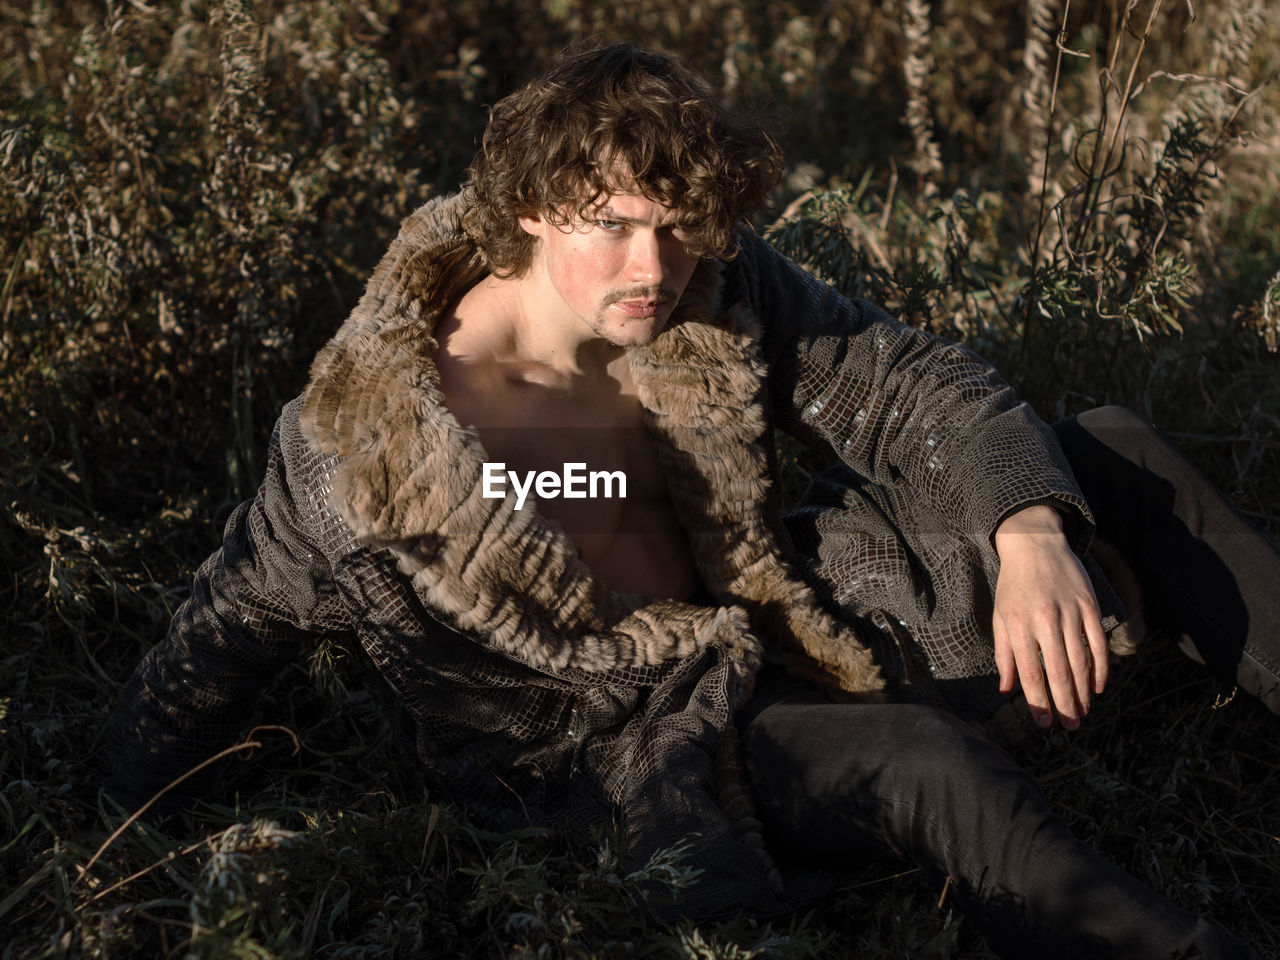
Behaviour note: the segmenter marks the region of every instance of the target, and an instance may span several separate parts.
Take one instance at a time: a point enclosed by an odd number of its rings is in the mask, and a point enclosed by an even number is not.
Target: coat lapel
[[[302,416],[303,431],[324,451],[342,457],[332,493],[336,506],[363,544],[391,551],[423,600],[455,625],[540,670],[602,670],[656,664],[720,642],[737,655],[740,695],[747,696],[761,650],[750,628],[783,651],[793,671],[821,680],[828,689],[873,690],[882,685],[868,654],[852,634],[824,612],[811,592],[787,567],[777,535],[765,515],[770,485],[758,320],[742,304],[725,310],[719,306],[721,263],[700,264],[668,326],[649,346],[630,350],[630,363],[677,514],[688,535],[698,570],[713,595],[729,609],[715,610],[672,601],[651,602],[612,590],[583,565],[570,538],[535,509],[514,510],[514,494],[502,500],[483,498],[481,478],[486,455],[476,430],[462,427],[445,406],[436,363],[435,325],[451,303],[484,273],[482,260],[460,226],[466,194],[427,204],[406,221],[353,313],[313,363]]]
[[[770,520],[772,474],[767,448],[770,438],[764,406],[766,365],[760,351],[760,321],[745,304],[722,304],[720,281],[722,263],[704,263],[668,327],[649,345],[630,351],[631,367],[665,474],[670,498],[692,546],[696,566],[709,590],[720,603],[744,606],[754,630],[795,675],[802,676],[834,695],[865,697],[884,686],[870,653],[848,627],[831,617],[786,561],[785,537]]]

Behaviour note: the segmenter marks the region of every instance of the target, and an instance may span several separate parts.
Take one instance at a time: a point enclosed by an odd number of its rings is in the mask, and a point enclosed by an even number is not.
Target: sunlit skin
[[[1108,649],[1092,584],[1063,533],[1061,516],[1051,506],[1035,505],[1012,514],[997,527],[994,540],[1001,563],[994,599],[993,638],[1001,690],[1012,690],[1017,677],[1033,716],[1042,727],[1052,723],[1051,703],[1066,730],[1077,729],[1090,708],[1092,695],[1101,694],[1107,681]]]
[[[556,321],[547,332],[573,343],[595,338],[616,346],[642,345],[651,341],[664,327],[698,263],[686,251],[674,211],[637,193],[618,192],[602,197],[583,219],[560,225],[539,217],[520,218],[521,228],[538,239],[532,268],[521,283],[542,314],[564,321],[576,316],[581,325]]]
[[[624,347],[649,343],[666,325],[698,262],[685,251],[672,211],[637,193],[617,192],[602,198],[586,218],[559,225],[530,216],[520,224],[537,239],[531,268],[516,277],[486,277],[461,298],[436,331],[441,344],[438,363],[447,404],[459,421],[477,428],[490,459],[504,461],[509,469],[559,472],[563,463],[585,461],[592,470],[623,470],[628,480],[628,499],[541,499],[538,510],[561,524],[590,568],[614,588],[657,598],[686,599],[697,584],[690,548],[667,497],[665,483],[644,430],[642,413]]]
[[[537,241],[531,268],[517,277],[487,277],[466,293],[439,327],[441,381],[449,407],[462,423],[476,425],[491,457],[505,461],[510,469],[558,472],[564,462],[587,460],[593,469],[624,469],[629,479],[629,500],[543,500],[538,509],[561,522],[591,569],[615,588],[654,597],[684,599],[697,583],[689,547],[666,496],[665,484],[644,438],[641,407],[626,362],[625,347],[649,343],[665,327],[698,262],[684,250],[675,212],[638,193],[619,190],[603,197],[584,217],[562,225],[534,216],[519,222]],[[993,540],[1002,563],[994,600],[993,641],[1002,690],[1020,683],[1034,717],[1045,726],[1055,711],[1066,729],[1076,729],[1107,681],[1107,651],[1092,585],[1065,538],[1058,513],[1040,504],[1011,514],[998,527]]]

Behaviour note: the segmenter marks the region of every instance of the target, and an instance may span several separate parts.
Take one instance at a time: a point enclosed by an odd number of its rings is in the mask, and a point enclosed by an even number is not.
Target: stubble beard
[[[604,306],[607,307],[617,302],[629,300],[656,301],[660,304],[674,303],[679,295],[669,288],[659,285],[640,285],[621,290],[613,291],[607,294],[604,299]]]
[[[679,299],[679,293],[659,285],[638,286],[609,292],[603,299],[601,308],[597,315],[597,322],[593,325],[600,336],[616,346],[645,346],[651,343],[665,327],[671,313]],[[635,333],[635,327],[642,323],[648,323],[649,327],[642,338],[619,338],[608,334],[610,306],[623,301],[652,301],[656,307],[654,316],[646,318],[628,318],[623,321],[623,329]]]

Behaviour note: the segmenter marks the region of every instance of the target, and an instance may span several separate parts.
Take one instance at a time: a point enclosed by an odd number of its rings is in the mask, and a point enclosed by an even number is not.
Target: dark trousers
[[[843,866],[886,854],[911,861],[936,875],[952,877],[961,906],[994,948],[1005,956],[1166,958],[1170,956],[1245,957],[1253,955],[1240,941],[1169,902],[1095,853],[1054,814],[1031,779],[1002,750],[941,710],[906,704],[833,704],[803,684],[788,683],[756,700],[742,718],[744,756],[771,850]],[[1100,534],[1130,558],[1144,592],[1149,619],[1160,619],[1187,638],[1188,651],[1278,710],[1276,652],[1280,644],[1280,556],[1238,516],[1221,495],[1144,421],[1124,409],[1102,408],[1060,425],[1058,435],[1097,518]]]
[[[1054,425],[1055,431],[1097,521],[1097,535],[1115,547],[1132,565],[1144,598],[1144,613],[1149,623],[1181,637],[1183,649],[1222,679],[1256,696],[1274,713],[1280,714],[1280,555],[1265,537],[1240,516],[1228,500],[1142,417],[1122,407],[1103,407]]]

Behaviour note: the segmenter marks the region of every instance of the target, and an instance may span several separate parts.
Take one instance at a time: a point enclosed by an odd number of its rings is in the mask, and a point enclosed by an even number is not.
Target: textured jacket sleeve
[[[108,792],[127,808],[135,809],[168,783],[241,736],[261,689],[295,656],[304,634],[345,627],[345,608],[332,586],[328,564],[317,547],[315,492],[306,489],[305,478],[290,476],[285,464],[298,461],[282,452],[279,426],[272,439],[265,479],[253,500],[240,505],[227,521],[222,547],[197,570],[190,598],[177,610],[165,639],[149,651],[124,688],[109,724],[104,763]],[[192,778],[159,808],[170,809],[178,795],[194,795],[202,778]]]
[[[1003,518],[1025,506],[1047,502],[1061,511],[1074,548],[1082,553],[1092,536],[1093,523],[1084,498],[1051,431],[1002,379],[993,367],[967,348],[902,323],[865,301],[847,300],[754,237],[730,266],[726,296],[745,298],[764,324],[763,347],[769,367],[769,401],[775,424],[808,444],[829,447],[858,474],[879,484],[904,486],[933,509],[923,513],[945,517],[950,527],[976,539],[990,539]]]

